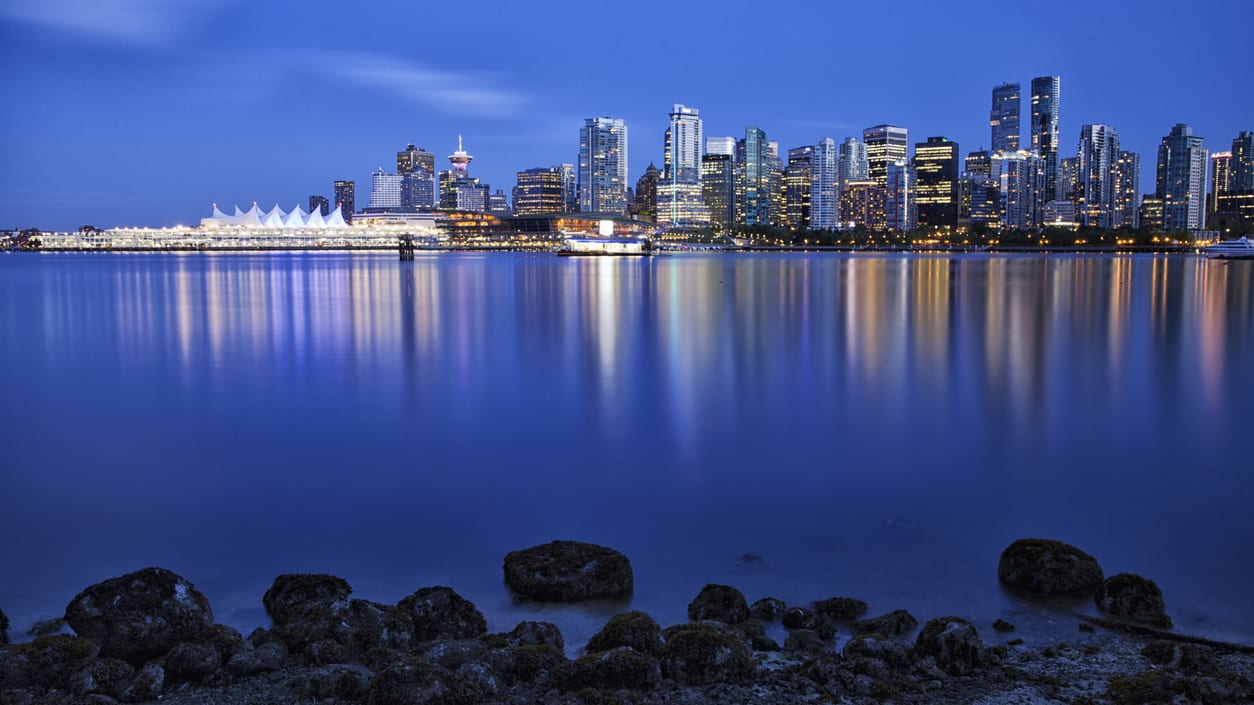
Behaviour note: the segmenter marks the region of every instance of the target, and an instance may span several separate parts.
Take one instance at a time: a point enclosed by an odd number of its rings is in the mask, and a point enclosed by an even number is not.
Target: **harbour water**
[[[648,258],[559,258],[548,255],[441,253],[397,263],[394,254],[17,254],[0,256],[0,600],[19,634],[36,620],[59,616],[72,596],[87,584],[153,564],[181,572],[209,595],[218,619],[246,631],[267,622],[259,598],[279,572],[329,572],[348,578],[359,597],[391,602],[427,585],[450,585],[481,607],[494,631],[528,618],[556,621],[576,648],[622,603],[557,607],[515,603],[501,580],[501,559],[507,551],[562,537],[618,547],[634,562],[637,589],[630,604],[672,624],[705,582],[733,583],[751,599],[771,595],[797,603],[839,595],[862,597],[876,614],[905,607],[921,618],[960,613],[983,625],[1005,616],[1030,634],[1075,633],[1071,610],[1093,612],[1089,604],[1031,605],[1003,592],[996,579],[997,555],[1015,537],[1040,536],[1070,541],[1098,557],[1107,573],[1136,572],[1159,582],[1178,631],[1254,643],[1251,435],[1254,421],[1254,262],[1225,263],[1188,256],[933,256],[844,254],[684,255]]]

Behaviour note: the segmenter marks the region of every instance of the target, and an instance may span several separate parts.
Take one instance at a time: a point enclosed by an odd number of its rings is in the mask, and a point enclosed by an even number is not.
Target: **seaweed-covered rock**
[[[965,674],[980,666],[983,660],[983,645],[976,629],[971,623],[962,618],[950,616],[930,620],[922,629],[915,642],[915,652],[921,656],[932,656],[936,663],[940,668],[953,674]]]
[[[367,695],[374,673],[368,669],[358,665],[348,664],[333,664],[318,669],[301,680],[297,685],[299,690],[309,697],[319,699],[337,698],[347,700],[358,700]]]
[[[1096,606],[1102,611],[1113,615],[1162,624],[1166,619],[1163,594],[1155,582],[1135,574],[1121,573],[1105,579],[1098,588],[1095,595]]]
[[[994,630],[1003,633],[1007,633],[1015,631],[1015,625],[1005,620],[998,618],[993,624]]]
[[[713,620],[731,624],[737,624],[749,618],[749,609],[743,594],[736,588],[724,585],[707,584],[688,606],[687,613],[690,620],[695,621]]]
[[[588,641],[586,650],[589,654],[607,651],[624,646],[630,647],[639,653],[655,657],[659,655],[663,644],[660,627],[650,615],[640,611],[633,611],[613,616],[602,629]]]
[[[207,598],[186,579],[168,570],[151,567],[90,586],[74,598],[66,608],[65,619],[78,635],[100,642],[102,655],[120,658],[136,665],[163,655],[180,642],[194,642],[203,637],[213,623],[213,615]]]
[[[165,683],[165,672],[160,664],[153,662],[145,665],[136,673],[129,686],[122,694],[121,698],[124,702],[139,703],[158,699],[164,689]]]
[[[539,645],[527,645],[504,648],[492,651],[487,658],[495,670],[505,678],[507,683],[514,684],[518,683],[537,684],[544,682],[567,661],[561,650],[549,643]]]
[[[909,668],[913,663],[912,653],[907,645],[898,640],[879,638],[875,636],[857,636],[845,644],[842,651],[842,655],[845,660],[850,662],[860,659],[872,659],[883,662],[889,669],[900,670]]]
[[[1064,595],[1094,589],[1103,581],[1103,571],[1095,558],[1074,546],[1054,540],[1029,538],[1016,540],[1002,552],[998,567],[998,578],[1007,585],[1037,595],[1047,596]]]
[[[905,610],[896,610],[882,616],[856,622],[854,626],[855,634],[881,634],[887,636],[900,636],[914,630],[918,625],[918,620]]]
[[[479,703],[496,702],[497,697],[501,695],[504,689],[504,685],[501,676],[490,667],[482,663],[473,662],[462,665],[452,672],[451,685],[453,693],[452,702],[457,703]]]
[[[832,641],[835,637],[837,633],[837,627],[835,621],[826,615],[820,614],[816,614],[813,619],[811,628],[817,633],[822,640],[827,641]]]
[[[753,602],[749,609],[749,613],[751,618],[769,622],[780,618],[788,609],[786,603],[776,598],[770,597],[766,597]]]
[[[504,560],[505,581],[510,588],[523,596],[542,601],[573,602],[594,599],[628,597],[634,589],[634,579],[630,562],[625,555],[613,549],[593,544],[571,541],[555,541],[549,543],[509,553]]]
[[[813,609],[816,614],[824,615],[835,621],[846,621],[856,619],[866,612],[868,607],[866,602],[858,599],[845,597],[835,597],[814,602]]]
[[[370,686],[366,699],[367,705],[442,705],[454,701],[451,686],[452,677],[448,671],[419,658],[411,658],[391,666],[379,673]]]
[[[608,651],[587,655],[561,666],[557,679],[560,689],[570,692],[578,691],[584,688],[623,689],[642,691],[655,689],[660,685],[662,676],[656,659],[637,652],[629,647],[619,647]]]
[[[750,652],[741,639],[730,631],[710,625],[691,624],[668,628],[661,660],[662,671],[665,676],[685,685],[702,685],[716,683],[742,683],[751,677],[753,670]]]
[[[814,629],[797,629],[791,631],[784,644],[784,650],[792,652],[798,652],[814,654],[821,653],[829,650],[829,646]]]
[[[810,629],[813,627],[815,615],[811,610],[799,607],[795,607],[787,610],[783,615],[782,620],[783,626],[789,629]]]
[[[486,622],[482,614],[474,604],[461,596],[451,588],[443,586],[422,588],[399,602],[398,607],[413,620],[413,635],[419,642],[440,639],[463,639],[478,638],[486,633]]]
[[[483,642],[477,639],[464,639],[460,640],[444,640],[433,642],[423,655],[427,660],[436,665],[451,671],[458,669],[464,664],[478,661],[487,653],[487,647]]]
[[[484,637],[484,641],[489,647],[499,649],[511,647],[549,645],[554,647],[560,652],[564,651],[565,645],[563,636],[558,626],[550,622],[524,621],[518,623],[510,632],[493,634]]]
[[[183,642],[174,647],[167,655],[165,659],[165,668],[168,676],[175,681],[198,682],[212,674],[222,665],[222,656],[215,646],[207,644],[195,644]]]
[[[400,607],[376,603],[360,599],[353,599],[330,631],[331,636],[341,643],[361,651],[376,649],[399,651],[411,650],[415,641],[413,616]]]
[[[288,651],[281,641],[270,641],[254,648],[247,648],[231,657],[227,663],[227,669],[232,673],[238,676],[249,676],[261,673],[277,671],[283,667],[288,657]]]
[[[336,576],[320,574],[285,574],[277,577],[263,596],[263,605],[276,626],[281,627],[295,621],[319,620],[348,607],[349,596],[352,590],[348,582]]]
[[[37,638],[31,642],[8,647],[0,652],[0,680],[6,687],[21,688],[30,688],[38,692],[44,692],[51,688],[65,690],[70,688],[72,676],[91,665],[101,651],[97,642],[65,634]]]
[[[0,609],[0,645],[9,644],[9,636],[8,631],[10,627],[10,621],[6,614]]]
[[[780,647],[778,643],[767,635],[765,624],[761,620],[751,619],[733,626],[754,651],[779,651]]]
[[[92,660],[89,665],[71,677],[68,690],[76,695],[81,696],[100,694],[119,699],[131,683],[135,672],[133,666],[120,659],[110,658]]]

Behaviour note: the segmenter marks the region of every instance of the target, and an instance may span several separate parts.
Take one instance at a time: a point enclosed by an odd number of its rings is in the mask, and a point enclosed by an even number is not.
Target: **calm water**
[[[561,259],[544,255],[439,254],[402,264],[383,254],[169,255],[0,255],[0,604],[20,628],[54,615],[86,584],[155,563],[183,573],[210,595],[219,620],[246,630],[266,621],[259,599],[276,573],[332,572],[350,579],[358,596],[392,602],[425,585],[449,584],[481,606],[494,630],[528,617],[557,620],[577,648],[616,605],[516,606],[501,582],[501,557],[510,550],[562,537],[617,546],[633,559],[638,587],[632,603],[667,623],[683,620],[686,603],[708,581],[735,583],[752,599],[771,594],[799,603],[835,595],[862,596],[876,613],[904,606],[922,618],[953,613],[1075,634],[1067,612],[1029,606],[1000,591],[995,574],[998,552],[1016,537],[1040,535],[1071,541],[1099,557],[1108,574],[1131,570],[1159,581],[1179,630],[1254,643],[1253,581],[1254,265],[1181,257],[722,255],[621,259]]]

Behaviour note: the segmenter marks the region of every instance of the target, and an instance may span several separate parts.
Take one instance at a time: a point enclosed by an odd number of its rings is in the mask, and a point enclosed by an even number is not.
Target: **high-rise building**
[[[1049,196],[1042,201],[1051,200],[1058,197],[1057,175],[1059,140],[1060,76],[1045,76],[1031,79],[1031,150],[1042,156],[1045,172],[1045,190]]]
[[[709,216],[705,208],[701,186],[701,162],[703,142],[702,123],[697,109],[675,104],[670,115],[670,124],[665,133],[664,148],[664,172],[657,185],[657,221],[674,227],[683,226],[701,226],[709,223]]]
[[[991,151],[1015,152],[1019,150],[1020,140],[1020,110],[1021,94],[1020,83],[1007,83],[994,88],[992,92],[992,106],[990,114],[991,142]]]
[[[563,212],[568,213],[574,213],[579,211],[579,195],[577,183],[576,169],[574,164],[570,163],[563,163],[557,166],[561,174],[564,206]]]
[[[917,207],[914,201],[916,178],[913,166],[905,158],[888,163],[886,170],[886,184],[884,190],[884,227],[890,230],[905,232],[913,229],[917,224]]]
[[[1041,212],[1045,203],[1051,200],[1044,185],[1044,159],[1034,152],[1021,150],[1011,153],[993,153],[992,158],[992,171],[998,187],[1001,223],[1004,228],[1015,230],[1028,229],[1040,224]]]
[[[810,206],[809,210],[810,230],[831,230],[837,228],[839,221],[839,159],[837,146],[833,138],[822,138],[813,149],[811,160]]]
[[[1116,209],[1117,167],[1120,151],[1118,133],[1113,127],[1101,124],[1090,124],[1082,126],[1078,152],[1078,178],[1075,197],[1077,219],[1080,225],[1086,227],[1109,228],[1114,227],[1114,214]]]
[[[1058,163],[1056,195],[1057,200],[1074,201],[1077,196],[1080,174],[1080,161],[1078,157],[1068,157],[1060,159]]]
[[[744,139],[738,141],[736,147],[736,170],[735,179],[736,201],[736,224],[751,226],[772,225],[773,190],[778,191],[778,180],[773,178],[777,157],[772,157],[770,146],[764,131],[756,127],[747,127]]]
[[[784,178],[785,164],[782,158],[778,141],[772,139],[768,144],[770,170],[768,176],[770,200],[770,226],[782,228],[788,227],[788,223],[785,202],[785,189]]]
[[[1192,134],[1191,127],[1181,123],[1174,126],[1169,135],[1163,138],[1158,151],[1156,195],[1163,203],[1163,229],[1169,231],[1203,229],[1205,220],[1204,206],[1207,159],[1207,151],[1202,145],[1203,139]]]
[[[402,207],[409,210],[429,210],[436,206],[438,201],[436,178],[434,174],[428,171],[423,167],[419,167],[400,175],[402,180]]]
[[[563,186],[563,173],[560,167],[534,168],[517,172],[516,185],[513,190],[514,213],[521,216],[560,213],[566,209],[565,193]]]
[[[1231,178],[1229,190],[1233,194],[1245,194],[1254,193],[1254,131],[1243,131],[1233,140],[1231,149],[1232,155]]]
[[[967,176],[974,177],[992,178],[990,152],[983,150],[975,151],[969,152],[964,161],[964,171]]]
[[[355,181],[339,180],[334,182],[334,198],[337,207],[341,208],[342,214],[346,222],[351,224],[353,215],[355,211]]]
[[[1139,215],[1140,224],[1144,227],[1159,229],[1163,228],[1163,200],[1155,194],[1146,194],[1142,200]]]
[[[498,216],[506,217],[512,214],[508,198],[500,188],[488,196],[488,205],[487,212],[491,213]]]
[[[725,137],[714,136],[705,138],[705,154],[723,154],[734,158],[735,154],[736,140],[734,137]]]
[[[997,229],[1001,219],[1000,189],[997,181],[987,176],[974,176],[968,178],[969,185],[967,189],[967,210],[969,223],[972,228]]]
[[[651,162],[644,173],[636,182],[632,201],[629,205],[628,210],[629,214],[649,221],[656,222],[657,216],[658,186],[663,173]]]
[[[788,159],[783,178],[785,216],[789,228],[795,231],[810,229],[812,196],[811,186],[815,148],[808,145],[790,149],[788,153]]]
[[[1211,153],[1211,187],[1207,203],[1207,214],[1215,213],[1220,211],[1220,201],[1233,192],[1232,151]]]
[[[707,153],[702,158],[702,188],[703,198],[712,222],[725,226],[736,222],[735,156],[722,153]]]
[[[581,212],[622,215],[627,213],[628,167],[628,129],[624,120],[610,117],[587,118],[580,132],[580,147],[578,168],[579,208]]]
[[[402,205],[402,197],[401,193],[402,179],[401,175],[387,173],[380,168],[372,174],[372,188],[367,206],[368,210],[381,212],[400,209]]]
[[[917,226],[922,227],[956,229],[958,225],[960,195],[959,186],[959,144],[942,137],[929,137],[927,141],[915,144],[915,202],[917,210]]]
[[[396,168],[396,173],[402,175],[421,169],[430,175],[435,176],[435,155],[421,148],[417,148],[412,144],[408,144],[406,149],[397,153]]]
[[[311,214],[315,211],[319,211],[324,217],[330,214],[330,203],[326,197],[319,195],[311,195],[309,198],[309,210]]]
[[[879,125],[864,129],[863,134],[868,163],[868,177],[881,185],[886,185],[888,165],[899,160],[909,159],[909,134],[907,129],[888,125]]]
[[[839,145],[838,170],[837,178],[839,189],[851,181],[865,180],[869,178],[869,166],[866,142],[859,141],[856,137],[849,137]]]
[[[1112,227],[1135,228],[1139,226],[1140,184],[1139,185],[1140,159],[1139,154],[1127,151],[1120,151],[1116,165],[1116,181],[1115,206],[1112,221]]]
[[[468,168],[474,157],[464,149],[462,136],[458,135],[458,149],[448,156],[451,169],[439,173],[438,199],[439,209],[475,212],[487,212],[491,205],[490,200],[491,191],[489,186],[470,176]],[[413,173],[420,174],[420,168]]]
[[[873,230],[882,230],[886,228],[884,219],[885,207],[885,189],[872,179],[850,181],[844,184],[841,192],[840,209],[840,220],[843,227],[861,227]]]

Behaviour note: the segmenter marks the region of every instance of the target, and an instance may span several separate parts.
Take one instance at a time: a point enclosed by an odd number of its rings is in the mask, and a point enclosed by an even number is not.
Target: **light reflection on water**
[[[153,563],[179,570],[211,594],[221,619],[245,628],[261,621],[259,595],[279,571],[343,573],[364,597],[391,601],[427,584],[449,583],[482,606],[498,630],[540,609],[513,604],[500,584],[500,556],[514,548],[563,536],[603,542],[626,550],[637,568],[636,606],[677,622],[688,600],[707,580],[736,583],[753,599],[770,593],[798,602],[840,594],[863,595],[874,609],[1059,621],[1000,593],[995,578],[996,554],[1014,537],[1039,534],[1073,541],[1102,558],[1108,573],[1133,570],[1159,581],[1180,629],[1254,641],[1254,614],[1243,592],[1254,570],[1228,553],[1254,544],[1246,437],[1254,410],[1254,266],[1182,257],[1089,257],[721,255],[627,259],[441,253],[403,264],[381,255],[56,255],[0,257],[0,417],[5,433],[0,506],[0,605],[20,623],[53,615],[86,583]],[[542,609],[578,643],[612,607]],[[764,566],[746,567],[737,556],[760,553]]]

